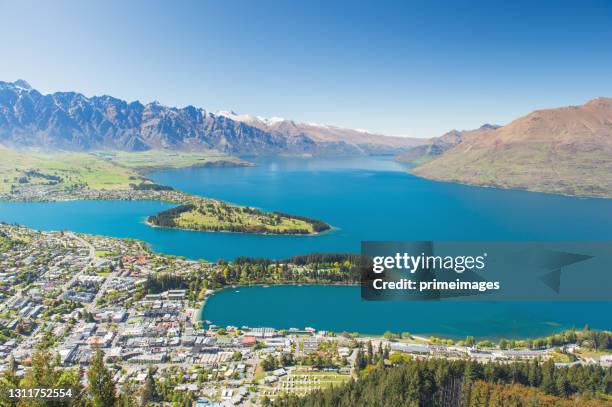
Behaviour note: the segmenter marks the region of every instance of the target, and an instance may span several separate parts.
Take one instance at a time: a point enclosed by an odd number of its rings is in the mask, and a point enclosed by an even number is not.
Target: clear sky
[[[11,81],[22,78],[44,93],[72,89],[88,96],[104,94],[145,102],[157,100],[166,105],[184,106],[190,104],[212,111],[232,109],[239,113],[286,117],[301,121],[325,123],[380,132],[391,135],[435,136],[453,128],[464,129],[477,127],[486,122],[503,124],[534,109],[582,103],[597,96],[612,96],[612,1],[399,1],[395,2],[371,1],[191,1],[48,1],[0,0],[0,80]]]

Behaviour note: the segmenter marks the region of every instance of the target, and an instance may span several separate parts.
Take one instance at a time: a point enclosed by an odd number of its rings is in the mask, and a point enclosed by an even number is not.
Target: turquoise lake
[[[203,318],[221,326],[262,326],[280,329],[313,327],[320,330],[325,330],[381,334],[387,331],[460,338],[470,335],[488,339],[536,337],[574,327],[582,328],[586,322],[591,328],[610,329],[609,303],[597,302],[588,303],[568,302],[426,302],[422,301],[406,302],[373,302],[361,301],[359,287],[343,286],[272,286],[268,287],[243,287],[223,290],[209,298],[203,311]]]
[[[53,203],[18,203],[0,202],[0,221],[15,222],[43,230],[69,229],[74,231],[140,239],[149,243],[154,250],[164,253],[214,260],[221,258],[228,260],[238,256],[281,258],[314,252],[358,252],[362,240],[612,240],[612,200],[575,198],[528,192],[473,187],[428,181],[409,175],[405,168],[388,158],[362,158],[351,159],[301,159],[295,158],[259,159],[256,167],[222,168],[196,168],[160,171],[148,175],[157,182],[189,192],[241,204],[312,217],[330,223],[336,230],[317,236],[284,236],[197,232],[152,228],[144,224],[146,217],[172,206],[166,203],[129,201],[77,201]]]
[[[405,168],[388,158],[359,158],[351,159],[306,159],[290,158],[256,159],[257,167],[221,168],[196,168],[159,171],[148,175],[156,182],[201,195],[247,205],[317,218],[334,226],[334,231],[317,236],[271,236],[183,231],[148,227],[143,222],[146,217],[173,205],[159,202],[81,201],[54,203],[16,203],[0,202],[0,221],[13,222],[44,230],[72,230],[80,232],[141,239],[158,252],[212,260],[242,256],[281,258],[314,252],[359,252],[361,240],[612,240],[612,200],[584,199],[527,192],[474,187],[428,181],[409,175]],[[472,335],[533,336],[587,323],[594,327],[611,329],[612,319],[609,303],[538,303],[530,307],[522,303],[472,303],[460,313],[456,303],[364,303],[350,287],[295,287],[300,290],[287,295],[284,288],[272,295],[270,289],[258,288],[241,290],[228,301],[226,292],[213,296],[206,308],[207,318],[221,324],[264,326],[283,328],[312,325],[316,328],[379,333],[387,329],[458,336]]]

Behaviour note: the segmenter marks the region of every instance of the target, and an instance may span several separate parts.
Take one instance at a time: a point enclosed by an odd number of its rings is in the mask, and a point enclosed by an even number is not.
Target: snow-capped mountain
[[[349,129],[327,124],[311,123],[301,123],[288,119],[277,117],[268,118],[244,114],[238,114],[232,111],[218,111],[217,115],[247,124],[271,133],[282,134],[288,137],[306,137],[318,143],[345,143],[347,151],[352,150],[356,153],[377,154],[396,153],[418,145],[424,144],[427,140],[402,137],[385,136],[360,129]]]
[[[315,127],[277,118],[267,119],[231,114],[213,114],[201,108],[190,106],[180,108],[164,106],[156,102],[143,104],[138,101],[128,102],[107,95],[90,97],[74,92],[58,92],[50,94],[43,94],[32,88],[26,81],[20,80],[13,82],[0,82],[0,144],[19,147],[33,147],[70,150],[90,150],[111,149],[133,151],[162,148],[187,150],[214,149],[231,154],[365,154],[384,151],[393,152],[414,144],[411,139],[397,140],[378,135],[372,139],[355,139],[350,135],[357,132],[344,129]]]

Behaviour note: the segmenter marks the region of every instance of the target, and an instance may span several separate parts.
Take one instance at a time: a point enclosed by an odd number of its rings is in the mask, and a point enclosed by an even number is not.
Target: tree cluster
[[[364,367],[359,379],[350,381],[345,385],[316,391],[304,397],[285,395],[275,400],[272,405],[278,407],[311,406],[323,407],[386,406],[539,406],[591,406],[600,405],[612,392],[612,374],[610,369],[589,365],[576,365],[569,367],[556,367],[552,361],[542,363],[538,361],[509,363],[505,364],[491,363],[483,364],[472,361],[439,359],[421,360],[404,360],[397,366],[385,367],[369,344],[365,350],[359,349],[357,356],[358,367]],[[376,368],[369,363],[377,363]]]

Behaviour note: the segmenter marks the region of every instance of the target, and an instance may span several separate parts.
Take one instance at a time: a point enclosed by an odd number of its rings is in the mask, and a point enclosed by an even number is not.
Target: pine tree
[[[17,405],[17,400],[8,400],[9,389],[18,388],[20,380],[17,376],[16,372],[17,372],[16,364],[13,358],[11,357],[8,364],[7,368],[0,377],[0,406],[12,407]]]
[[[115,385],[112,374],[106,366],[103,359],[105,354],[98,348],[96,348],[87,376],[88,380],[88,393],[91,399],[91,405],[94,407],[102,407],[113,406],[117,401]]]
[[[137,403],[134,396],[133,387],[127,379],[121,387],[121,394],[116,407],[136,407]]]
[[[18,387],[19,383],[19,379],[17,375],[17,364],[14,358],[11,356],[9,360],[7,368],[4,372],[2,376],[2,383],[7,385],[10,387]]]
[[[390,353],[390,346],[388,345],[384,348],[383,357],[385,359],[389,359]]]
[[[476,376],[474,369],[474,365],[472,361],[467,361],[464,368],[462,384],[461,391],[461,405],[468,406],[470,402],[471,398],[472,385]]]
[[[565,372],[561,373],[562,372],[559,372],[556,377],[556,393],[561,396],[564,397],[568,397],[571,393],[571,385],[569,381]]]
[[[555,380],[555,368],[554,363],[551,359],[542,365],[542,379],[541,386],[547,394],[555,395],[557,390]]]
[[[472,386],[469,405],[471,407],[486,407],[490,406],[489,400],[491,389],[489,384],[485,382],[481,381],[476,381]]]
[[[357,351],[356,357],[356,361],[355,363],[358,370],[360,370],[364,369],[367,365],[367,361],[361,348],[360,347]]]
[[[25,375],[24,379],[20,382],[20,386],[26,388],[62,388],[71,390],[72,397],[69,399],[54,401],[51,405],[55,406],[79,406],[84,405],[84,400],[81,400],[81,388],[78,371],[71,369],[61,369],[60,364],[59,356],[53,357],[49,351],[45,349],[38,349],[32,356],[31,367]],[[33,400],[27,403],[28,406],[41,407],[50,405],[46,400]]]
[[[183,401],[182,402],[182,406],[185,407],[191,407],[194,403],[194,397],[192,393],[190,391],[185,397]]]
[[[531,386],[535,387],[539,386],[540,382],[540,368],[539,364],[537,360],[533,361],[535,362],[529,364],[528,379],[528,384]]]
[[[603,388],[603,392],[606,394],[612,394],[612,369],[606,369],[606,372],[604,377],[602,386]]]
[[[142,392],[141,403],[142,406],[146,406],[150,402],[156,402],[160,400],[159,394],[157,390],[154,378],[152,369],[149,369],[147,374]]]

